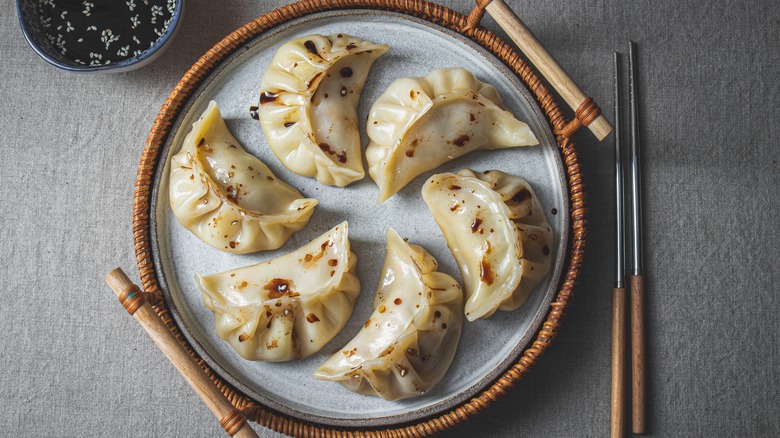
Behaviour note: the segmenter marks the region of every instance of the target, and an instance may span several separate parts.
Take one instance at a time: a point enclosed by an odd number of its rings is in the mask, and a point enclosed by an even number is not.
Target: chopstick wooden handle
[[[117,268],[109,273],[105,278],[124,306],[144,329],[155,343],[217,418],[222,426],[228,434],[240,438],[257,438],[258,436],[248,423],[244,414],[239,410],[234,408],[173,335],[151,306],[144,298],[143,292],[133,283],[121,269]]]
[[[645,352],[644,329],[644,281],[642,275],[632,275],[630,279],[631,289],[631,314],[632,358],[632,430],[634,434],[641,434],[645,433]]]
[[[626,293],[625,288],[613,288],[612,326],[612,381],[611,404],[611,438],[621,438],[625,435],[626,393],[626,339],[627,331],[626,308]]]
[[[492,0],[485,9],[516,44],[572,109],[576,111],[588,97],[584,93],[542,45],[514,12],[501,0]],[[612,130],[612,126],[602,114],[587,126],[599,140],[603,140]]]

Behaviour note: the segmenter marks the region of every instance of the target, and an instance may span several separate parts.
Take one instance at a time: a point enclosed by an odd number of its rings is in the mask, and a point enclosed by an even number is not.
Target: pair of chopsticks
[[[631,329],[632,433],[637,434],[645,434],[645,378],[644,329],[644,290],[642,252],[641,187],[638,124],[637,94],[635,44],[629,41],[629,95],[630,117],[630,149],[629,153],[631,229],[632,253],[633,268],[630,276],[631,300],[630,322]],[[620,55],[615,51],[614,56],[615,75],[614,80],[615,92],[614,121],[615,144],[616,230],[617,243],[616,250],[616,279],[613,291],[612,332],[612,390],[611,405],[612,409],[611,436],[615,438],[624,436],[626,402],[625,398],[626,386],[626,320],[625,259],[626,252],[625,223],[626,218],[625,205],[621,110],[622,95],[621,90]]]

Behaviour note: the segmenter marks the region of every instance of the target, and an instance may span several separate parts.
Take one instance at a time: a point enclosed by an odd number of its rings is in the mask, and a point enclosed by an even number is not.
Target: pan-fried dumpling
[[[387,228],[387,253],[383,268],[382,279],[374,299],[374,312],[354,339],[330,358],[314,372],[314,377],[322,380],[337,381],[351,391],[369,395],[380,396],[388,401],[417,396],[428,391],[440,381],[452,362],[462,330],[462,292],[456,281],[448,275],[436,271],[437,261],[421,247],[407,244],[394,230]]]
[[[349,318],[360,289],[359,281],[355,273],[357,258],[350,250],[347,222],[343,222],[323,235],[297,250],[267,262],[197,278],[205,305],[214,312],[217,334],[232,345],[241,356],[249,360],[278,362],[304,358],[318,351],[340,331]]]
[[[271,150],[287,168],[298,174],[316,178],[320,183],[342,187],[364,177],[356,110],[364,83],[374,61],[388,50],[388,45],[371,43],[346,34],[324,36],[314,34],[290,41],[280,47],[263,77],[257,113]]]
[[[491,316],[498,309],[508,311],[520,307],[530,293],[547,275],[551,266],[552,231],[535,193],[525,180],[496,170],[477,174],[465,168],[456,174],[448,173],[434,175],[423,185],[422,196],[442,231],[461,271],[466,295],[465,315],[469,321]]]
[[[276,249],[285,243],[293,233],[304,227],[313,213],[317,200],[305,198],[296,190],[276,177],[266,165],[255,157],[247,153],[229,131],[216,104],[213,100],[186,137],[179,153],[172,157],[169,195],[172,210],[179,223],[210,246],[227,252],[241,254],[270,249]]]
[[[434,70],[424,77],[398,79],[379,97],[370,110],[367,126],[367,132],[370,139],[366,152],[370,175],[380,188],[379,203],[383,202],[401,189],[417,176],[444,163],[476,150],[537,145],[538,141],[528,125],[518,120],[504,108],[502,100],[494,87],[477,80],[473,74],[462,68]]]

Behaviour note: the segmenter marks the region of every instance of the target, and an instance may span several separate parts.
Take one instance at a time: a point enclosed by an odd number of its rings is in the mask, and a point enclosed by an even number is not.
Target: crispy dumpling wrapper
[[[179,223],[208,245],[227,252],[241,254],[278,248],[286,242],[292,234],[305,226],[313,213],[318,200],[305,198],[296,190],[275,176],[263,162],[245,151],[228,129],[215,102],[211,101],[201,117],[194,123],[179,152],[172,157],[171,163],[169,195],[172,210]]]
[[[278,362],[304,358],[318,351],[341,330],[349,318],[360,290],[360,284],[355,272],[357,257],[350,251],[347,222],[343,222],[323,235],[297,250],[272,260],[254,265],[196,278],[202,293],[204,304],[214,312],[217,336],[229,342],[240,355],[248,360]]]
[[[489,317],[497,310],[511,311],[521,306],[535,287],[540,284],[550,271],[552,260],[552,230],[533,190],[524,179],[495,170],[477,174],[467,168],[455,174],[447,173],[434,175],[423,185],[422,196],[442,232],[461,271],[466,296],[465,315],[469,321]]]
[[[374,299],[374,311],[355,338],[320,366],[314,373],[314,378],[338,382],[350,391],[394,400],[418,396],[427,392],[441,380],[453,360],[462,329],[462,290],[451,276],[437,271],[437,261],[420,246],[407,244],[394,230],[387,228],[387,253],[383,268],[382,279]]]
[[[346,34],[324,36],[314,34],[289,41],[280,47],[262,78],[258,115],[270,149],[288,169],[302,176],[314,177],[319,183],[342,187],[364,177],[361,148],[356,111],[365,80],[375,60],[389,49],[388,45],[371,43]]]
[[[518,120],[504,108],[502,100],[495,88],[478,80],[472,73],[462,68],[451,68],[432,71],[424,77],[402,78],[394,81],[372,106],[367,123],[367,133],[370,139],[366,152],[370,175],[380,189],[378,202],[383,202],[401,189],[416,177],[445,163],[473,151],[537,145],[538,141],[528,125]]]

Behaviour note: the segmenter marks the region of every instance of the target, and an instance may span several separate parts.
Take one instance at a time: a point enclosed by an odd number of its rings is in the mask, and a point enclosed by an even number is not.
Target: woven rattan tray
[[[172,332],[198,361],[209,376],[232,403],[252,420],[266,427],[294,436],[353,436],[358,435],[397,436],[421,436],[441,431],[478,413],[522,378],[553,338],[579,272],[584,243],[585,217],[584,196],[576,153],[570,138],[581,125],[577,122],[566,124],[552,97],[536,75],[509,45],[488,31],[478,27],[479,8],[468,18],[440,6],[422,1],[395,3],[355,1],[351,2],[299,2],[271,12],[238,29],[205,54],[185,75],[167,99],[154,123],[143,153],[136,186],[134,210],[134,240],[141,278],[147,297]],[[208,358],[201,358],[202,350],[190,341],[172,316],[162,284],[154,232],[155,181],[163,167],[164,156],[161,152],[175,130],[174,123],[188,107],[191,98],[215,70],[248,43],[291,21],[327,11],[346,10],[383,10],[411,16],[447,30],[462,33],[500,59],[527,86],[554,133],[568,185],[567,208],[570,215],[564,223],[572,228],[564,233],[565,264],[560,286],[545,303],[546,310],[540,315],[535,335],[524,341],[525,347],[490,381],[485,382],[478,391],[456,404],[443,405],[415,416],[398,416],[385,421],[373,422],[357,421],[353,424],[319,421],[316,417],[296,415],[251,396],[224,380],[224,376],[210,367]]]

